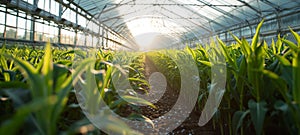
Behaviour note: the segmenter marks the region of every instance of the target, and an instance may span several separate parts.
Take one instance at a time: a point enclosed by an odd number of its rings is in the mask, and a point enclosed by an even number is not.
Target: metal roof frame
[[[148,14],[152,14],[155,13],[156,17],[153,18],[173,20],[178,22],[184,29],[188,29],[190,32],[199,34],[206,33],[210,34],[214,32],[223,30],[233,26],[241,24],[254,19],[261,19],[266,16],[272,14],[277,14],[286,10],[290,10],[293,8],[300,7],[300,1],[296,0],[285,0],[288,2],[293,2],[295,6],[288,6],[277,4],[285,2],[278,0],[222,0],[224,1],[216,0],[178,0],[158,1],[150,0],[146,1],[138,0],[87,0],[66,0],[71,3],[75,3],[84,10],[101,23],[124,37],[133,38],[128,28],[127,24],[141,17],[133,17],[135,16],[146,15],[138,12],[142,11],[149,10]],[[181,13],[173,12],[177,9],[185,12],[192,16],[186,16]],[[200,11],[195,10],[193,7],[197,7]],[[202,14],[201,12],[206,12],[206,14]],[[224,6],[227,9],[223,9]],[[161,11],[161,14],[157,13]],[[131,36],[127,36],[128,33]]]

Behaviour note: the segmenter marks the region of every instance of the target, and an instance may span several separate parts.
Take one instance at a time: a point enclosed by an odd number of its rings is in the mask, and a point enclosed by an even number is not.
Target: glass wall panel
[[[33,4],[34,0],[23,0],[26,1],[31,4]]]
[[[16,29],[15,28],[7,27],[6,30],[6,38],[16,38]]]
[[[1,25],[0,23],[0,37],[3,37],[4,29],[4,25]]]
[[[8,14],[7,15],[7,20],[6,24],[9,26],[16,27],[16,16]]]
[[[0,24],[5,24],[5,13],[0,11]],[[1,8],[1,7],[0,7]],[[0,9],[1,10],[1,9]]]
[[[26,27],[26,19],[19,17],[18,18],[18,28],[20,28],[25,29]]]
[[[77,14],[73,11],[70,10],[70,21],[74,23],[76,23],[76,16]]]
[[[86,42],[86,46],[92,46],[93,42],[93,39],[91,35],[89,34],[87,37]]]
[[[28,19],[26,23],[26,28],[27,30],[31,30],[32,21],[30,19],[32,18],[29,16],[27,16]]]
[[[38,3],[38,8],[43,9],[44,9],[44,6],[45,0],[39,0]]]
[[[86,19],[83,17],[79,15],[78,16],[78,24],[82,26],[82,27],[86,27]]]
[[[41,32],[35,32],[34,37],[35,41],[43,41],[43,33]]]
[[[242,35],[245,36],[251,35],[251,32],[249,27],[245,27],[243,28],[242,29]]]
[[[0,5],[0,11],[1,11],[5,12],[6,8],[4,6]]]
[[[49,34],[51,30],[50,29],[50,28],[48,24],[44,24],[43,26],[44,28],[43,29],[43,33]]]
[[[26,31],[25,32],[25,40],[30,40],[30,34],[34,32],[28,30]]]
[[[93,36],[93,46],[96,47],[97,47],[99,43],[98,42],[98,38],[95,36]]]
[[[62,18],[67,19],[65,20],[70,20],[70,9],[68,9],[64,10],[64,13],[62,14]]]
[[[59,3],[55,1],[51,0],[49,5],[51,5],[51,7],[49,11],[51,13],[57,16],[59,16]]]
[[[44,0],[44,6],[44,10],[50,12],[51,5],[50,4],[50,0]],[[42,1],[43,1],[43,0],[39,0]]]
[[[74,44],[75,37],[75,33],[69,30],[63,29],[61,31],[61,43],[66,44]]]
[[[42,23],[36,22],[35,23],[35,31],[38,32],[42,33],[44,28],[44,25]]]
[[[59,29],[57,24],[53,22],[49,22],[42,19],[44,18],[36,16],[34,28],[32,28],[33,24],[32,16],[23,11],[17,9],[17,8],[13,9],[6,9],[5,5],[0,5],[0,37],[13,38],[24,40],[29,40],[32,38],[36,41],[48,41],[52,42],[57,43],[59,38]],[[88,46],[100,46],[102,41],[100,37],[89,34],[79,31],[78,30],[77,37],[74,29],[68,27],[64,27],[61,31],[60,40],[61,38],[61,43],[68,44],[74,44]],[[74,23],[76,23],[76,17],[78,20],[78,25],[84,27],[88,27],[90,31],[89,32],[99,33],[102,29],[99,25],[86,19],[85,16],[82,16],[71,10],[65,7],[63,7],[64,14],[63,12],[62,18]],[[38,0],[37,7],[57,16],[59,15],[59,9],[61,5],[55,0]],[[114,35],[109,34],[109,37],[118,41],[120,40]],[[33,5],[35,0],[22,0]],[[106,43],[105,39],[104,45],[108,44],[113,45],[116,43],[110,42]],[[70,3],[69,0],[63,0],[66,4]],[[80,13],[86,14],[79,9],[77,9]],[[70,6],[76,9],[77,7],[71,4]],[[91,25],[87,26],[87,24],[88,23]],[[7,10],[7,14],[4,12]],[[6,26],[6,32],[4,30]]]
[[[81,45],[79,46],[84,45],[85,40],[85,36],[84,33],[80,32],[78,32],[77,35],[78,36],[77,40],[76,44],[77,43],[76,45]]]
[[[25,36],[25,30],[23,29],[18,29],[17,34],[17,39],[21,39],[25,40],[26,39]]]

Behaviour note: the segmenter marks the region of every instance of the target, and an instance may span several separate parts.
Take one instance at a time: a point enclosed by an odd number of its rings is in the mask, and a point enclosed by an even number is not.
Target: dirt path
[[[172,89],[170,85],[167,85],[166,91],[162,97],[158,102],[154,104],[157,108],[158,109],[154,109],[149,107],[142,107],[141,106],[142,114],[151,119],[155,119],[161,116],[170,111],[170,110],[176,102],[179,95],[179,91],[178,88],[173,88]],[[198,123],[201,113],[200,111],[196,110],[196,106],[193,111],[192,111],[187,119],[178,127],[169,134],[182,135],[182,134],[193,135],[199,135],[197,134],[206,135],[212,135],[216,134],[213,129],[212,127],[212,123],[211,122],[206,125],[203,127],[198,126]],[[149,57],[145,57],[145,75],[147,79],[149,79],[150,75],[155,72],[159,72],[152,61]]]

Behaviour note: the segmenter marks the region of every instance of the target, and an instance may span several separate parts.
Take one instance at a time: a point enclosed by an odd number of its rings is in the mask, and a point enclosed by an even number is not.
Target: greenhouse
[[[48,135],[61,134],[158,134],[191,135],[206,134],[210,135],[279,134],[300,134],[300,0],[0,0],[0,9],[0,134],[44,134]]]

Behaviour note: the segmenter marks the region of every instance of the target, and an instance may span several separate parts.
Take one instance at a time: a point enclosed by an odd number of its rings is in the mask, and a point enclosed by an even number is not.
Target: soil
[[[181,125],[171,132],[168,134],[175,135],[180,135],[184,134],[189,135],[199,135],[197,134],[206,135],[212,135],[216,134],[216,133],[213,128],[212,122],[210,121],[209,123],[202,127],[199,126],[198,123],[201,113],[201,111],[197,110],[197,105],[196,105],[193,110],[190,114],[189,116]],[[145,106],[146,107],[141,107],[141,111],[143,115],[144,115],[152,120],[158,118],[166,113],[170,111],[170,110],[176,102],[179,95],[179,89],[177,88],[171,88],[171,86],[167,85],[166,91],[160,100],[154,104],[157,108],[155,109]],[[148,80],[151,74],[155,72],[159,72],[155,66],[155,65],[152,60],[148,57],[146,57],[145,60],[145,75],[147,80]]]

